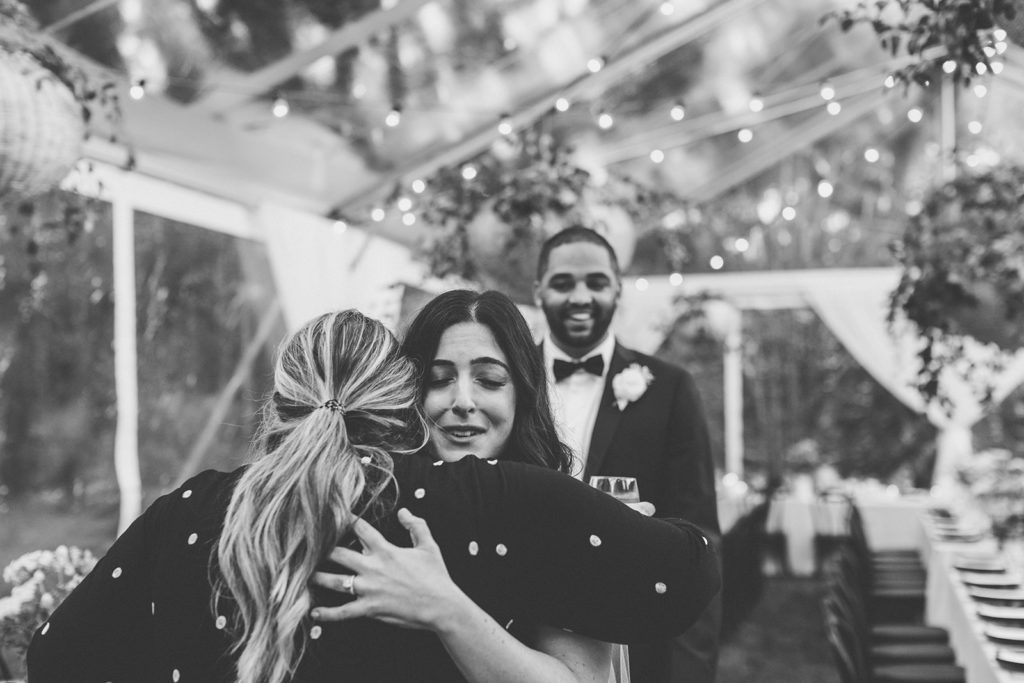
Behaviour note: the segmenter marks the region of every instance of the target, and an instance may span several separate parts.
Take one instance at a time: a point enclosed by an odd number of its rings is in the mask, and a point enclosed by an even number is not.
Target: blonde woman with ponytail
[[[29,651],[29,680],[35,683],[78,681],[205,683],[435,682],[466,680],[446,647],[466,647],[475,623],[456,625],[443,636],[370,619],[333,622],[314,620],[311,578],[326,569],[339,576],[345,604],[359,604],[359,571],[397,551],[415,554],[424,575],[475,604],[495,624],[517,619],[571,630],[606,641],[663,638],[687,629],[720,586],[715,554],[696,526],[643,517],[604,495],[557,473],[515,462],[489,464],[474,458],[435,463],[415,452],[425,443],[425,427],[418,409],[418,372],[382,325],[351,310],[316,317],[283,345],[275,368],[275,392],[267,404],[261,434],[249,464],[230,473],[205,471],[158,500],[118,539],[96,567],[36,633]],[[418,608],[429,614],[433,599],[426,595]]]

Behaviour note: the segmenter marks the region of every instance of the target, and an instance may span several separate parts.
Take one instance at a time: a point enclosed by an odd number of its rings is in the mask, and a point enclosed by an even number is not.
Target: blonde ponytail
[[[368,507],[386,503],[384,493],[392,482],[391,452],[414,449],[426,438],[416,405],[416,374],[412,363],[400,356],[395,340],[380,324],[352,310],[321,316],[306,325],[282,347],[275,372],[275,395],[266,409],[256,458],[239,479],[232,495],[213,565],[216,583],[214,611],[221,614],[223,597],[232,601],[232,631],[239,683],[282,683],[294,674],[306,645],[311,604],[307,583],[318,563],[326,557],[357,516],[364,515]]]

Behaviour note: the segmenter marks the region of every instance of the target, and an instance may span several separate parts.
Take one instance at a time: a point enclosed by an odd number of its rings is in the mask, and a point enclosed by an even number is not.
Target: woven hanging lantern
[[[67,86],[30,55],[0,48],[0,197],[30,197],[57,187],[81,156],[85,130],[81,105]]]

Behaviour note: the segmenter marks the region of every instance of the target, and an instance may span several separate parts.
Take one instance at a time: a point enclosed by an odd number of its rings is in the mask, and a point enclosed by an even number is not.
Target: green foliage
[[[957,64],[952,76],[955,82],[969,83],[972,77],[985,72],[978,69],[977,64],[983,64],[986,72],[991,65],[985,49],[993,44],[992,32],[1001,20],[1012,21],[1016,15],[1013,0],[873,0],[858,2],[855,9],[836,11],[826,16],[822,21],[836,21],[844,32],[859,24],[869,24],[878,37],[881,47],[896,57],[902,49],[918,60],[893,72],[895,79],[905,85],[912,83],[925,86],[935,77],[937,64],[951,59]]]
[[[955,179],[933,190],[926,199],[921,211],[909,217],[901,240],[893,249],[902,268],[901,279],[890,300],[889,322],[904,317],[915,324],[924,340],[919,353],[920,367],[917,386],[927,399],[943,398],[938,378],[945,368],[959,369],[969,377],[992,364],[967,361],[964,356],[964,330],[959,322],[963,310],[979,305],[978,286],[984,283],[1003,296],[1007,321],[1017,325],[1024,324],[1024,166],[1006,165],[975,174],[963,169]],[[989,387],[979,389],[986,394]]]

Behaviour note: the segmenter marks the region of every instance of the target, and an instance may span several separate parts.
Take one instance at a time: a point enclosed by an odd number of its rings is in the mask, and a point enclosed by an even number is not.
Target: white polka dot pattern
[[[226,627],[227,621],[226,617],[223,615],[218,615],[218,616],[215,622],[215,628],[218,630],[222,630]]]
[[[423,499],[425,495],[425,489],[421,488],[419,488],[414,491],[414,497],[418,499]]]
[[[175,683],[179,682],[181,677],[180,672],[178,669],[174,669],[172,672],[171,678],[174,683]]]
[[[192,491],[190,488],[189,490],[185,490],[182,494],[182,498],[184,499],[188,499],[192,495]]]
[[[433,461],[433,466],[440,466],[444,465],[444,461],[443,460],[439,460],[434,462]]]
[[[198,538],[198,537],[197,533],[192,533],[188,538],[188,545],[193,545],[197,542]]]
[[[655,585],[655,590],[658,594],[662,594],[666,593],[667,589],[667,585],[663,582],[657,582]]]
[[[371,457],[369,456],[363,456],[360,460],[363,465],[369,465],[371,461]]]
[[[504,544],[498,543],[495,549],[496,554],[503,557],[507,555],[508,551],[507,547]]]
[[[45,635],[48,631],[50,627],[49,621],[43,625],[43,626],[40,632],[42,634],[40,635]]]
[[[120,577],[121,576],[123,572],[121,567],[116,567],[112,572],[111,576],[116,579]]]
[[[592,534],[589,539],[590,544],[594,547],[597,547],[601,545],[602,541],[596,534]]]
[[[702,536],[702,539],[706,547],[707,545],[708,547],[709,543],[708,539],[704,536]]]
[[[322,634],[322,627],[319,625],[314,625],[310,631],[310,635],[311,639],[315,640],[320,638]]]
[[[476,556],[479,551],[479,547],[477,541],[471,541],[468,546],[468,551],[471,556]]]
[[[156,608],[155,606],[155,602],[151,602],[151,614],[155,615]]]

